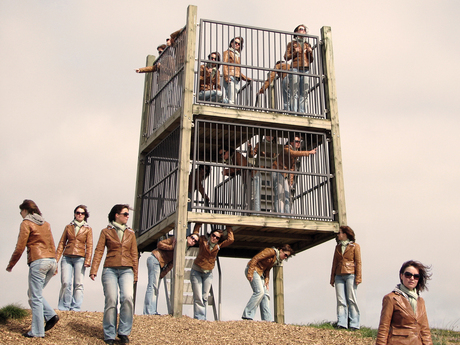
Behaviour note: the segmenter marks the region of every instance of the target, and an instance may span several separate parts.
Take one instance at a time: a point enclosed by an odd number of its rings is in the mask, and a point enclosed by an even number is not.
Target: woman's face
[[[78,208],[75,213],[74,215],[75,219],[79,222],[82,222],[85,218],[85,210],[82,208]]]
[[[419,275],[419,270],[412,266],[410,266],[405,269],[404,273],[400,275],[400,278],[403,283],[403,284],[407,289],[411,290],[415,289],[418,284],[420,276]]]
[[[286,259],[290,256],[290,252],[286,251],[286,252],[281,249],[280,248],[279,253],[280,258],[282,261]]]
[[[23,219],[27,216],[28,212],[27,210],[21,210],[20,212],[20,216],[21,215]]]
[[[123,208],[121,212],[116,214],[115,217],[115,221],[120,224],[124,225],[127,224],[129,217],[129,209],[127,208]]]
[[[218,243],[221,237],[221,234],[220,233],[215,231],[216,232],[211,233],[211,235],[210,239],[211,243],[216,244]]]
[[[338,240],[340,241],[344,241],[348,239],[348,238],[346,233],[342,232],[342,230],[339,230],[339,232],[337,236]]]
[[[241,45],[240,39],[234,39],[234,40],[232,44],[233,49],[236,49],[234,50],[240,51]]]
[[[198,235],[194,234],[194,235],[189,236],[187,239],[188,246],[194,246],[198,241]]]

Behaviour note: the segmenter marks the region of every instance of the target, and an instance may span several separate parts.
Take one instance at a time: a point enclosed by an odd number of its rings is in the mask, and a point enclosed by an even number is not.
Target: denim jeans
[[[257,171],[254,176],[253,179],[253,210],[256,211],[260,211],[261,209],[261,193],[260,195],[261,189],[261,175],[260,171]]]
[[[235,103],[235,99],[241,87],[240,83],[241,82],[234,77],[232,76],[228,78],[231,80],[229,81],[231,82],[227,83],[224,78],[223,85],[226,91],[226,101],[225,103],[233,104]]]
[[[201,320],[206,320],[206,314],[207,304],[209,292],[211,288],[213,275],[212,271],[207,273],[200,272],[193,269],[191,269],[191,275],[190,279],[192,287],[194,303],[194,318]]]
[[[150,255],[147,260],[148,274],[148,282],[144,301],[144,305],[143,314],[148,315],[154,315],[158,314],[157,311],[159,288],[161,269],[160,264],[158,260],[154,255]]]
[[[219,103],[223,102],[223,94],[222,91],[218,90],[210,90],[206,91],[200,91],[199,94],[199,100],[209,101],[214,102],[219,102]],[[224,102],[225,103],[226,103],[226,99]]]
[[[337,301],[337,311],[338,325],[346,328],[350,327],[360,329],[360,314],[357,302],[356,294],[357,286],[355,283],[355,274],[347,274],[345,275],[335,275],[335,285]]]
[[[253,280],[249,282],[253,291],[252,295],[244,310],[242,317],[249,319],[254,319],[255,314],[258,306],[260,309],[261,317],[262,321],[272,321],[272,316],[270,310],[269,303],[270,297],[263,278],[254,270],[253,276]],[[248,267],[246,267],[245,271],[245,275],[247,278]]]
[[[276,172],[272,172],[272,177],[274,192],[274,206],[275,212],[284,213],[290,213],[290,190],[288,180],[284,177],[283,173]]]
[[[308,107],[308,103],[309,83],[308,70],[300,70],[293,67],[292,71],[298,74],[289,74],[289,84],[291,111],[305,113]]]
[[[85,259],[84,257],[77,257],[63,256],[61,262],[61,287],[59,295],[58,308],[60,310],[67,310],[80,311],[83,298],[83,290],[84,292],[83,282],[85,271],[84,263]]]
[[[54,311],[45,299],[43,298],[42,293],[44,288],[55,273],[57,266],[56,260],[53,258],[45,258],[36,260],[30,263],[29,267],[28,286],[28,294],[29,302],[32,312],[32,324],[31,331],[27,332],[30,336],[39,337],[45,337],[44,325],[44,321],[47,321],[56,315]]]
[[[115,339],[118,330],[118,334],[123,335],[129,335],[131,331],[133,322],[133,294],[134,274],[132,268],[117,268],[105,267],[102,272],[102,281],[105,300],[103,322],[104,340]],[[117,325],[118,290],[120,290],[120,315],[118,327]]]
[[[289,78],[287,75],[282,81],[283,102],[283,109],[286,110],[291,111],[291,105],[289,89]]]

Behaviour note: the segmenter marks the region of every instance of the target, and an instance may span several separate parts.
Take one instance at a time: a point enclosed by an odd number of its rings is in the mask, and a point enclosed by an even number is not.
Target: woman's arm
[[[359,245],[355,243],[354,255],[355,269],[355,284],[358,285],[362,282],[362,267],[361,256],[360,247]]]
[[[20,226],[20,230],[16,247],[12,255],[8,265],[6,269],[10,273],[12,269],[20,258],[26,247],[30,232],[30,228],[26,223],[28,222],[23,221]]]
[[[67,232],[68,226],[72,226],[71,225],[67,225],[64,230],[60,239],[56,252],[56,261],[59,262],[63,252],[65,244],[67,243]]]
[[[93,250],[93,239],[92,228],[90,227],[88,227],[88,231],[86,237],[86,244],[85,261],[84,265],[85,267],[89,267],[91,266],[91,262]]]
[[[376,345],[386,345],[388,340],[390,326],[394,310],[394,306],[390,295],[387,295],[383,298],[381,315],[380,320],[377,337]]]

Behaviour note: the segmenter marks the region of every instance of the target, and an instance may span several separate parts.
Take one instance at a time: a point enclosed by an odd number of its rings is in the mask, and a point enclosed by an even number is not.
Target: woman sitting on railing
[[[251,78],[249,78],[242,73],[240,67],[233,66],[224,64],[223,68],[224,82],[224,87],[226,91],[226,96],[229,104],[234,104],[235,102],[236,95],[240,90],[241,86],[240,84],[241,78],[247,82],[251,82]],[[236,37],[231,40],[229,45],[229,49],[223,53],[223,62],[225,63],[240,64],[241,62],[240,54],[243,49],[244,41],[243,37]]]
[[[208,62],[208,63],[201,65],[200,68],[199,100],[201,100],[221,103],[223,100],[223,94],[221,90],[220,79],[220,64]],[[212,60],[220,63],[220,54],[217,52],[213,52],[208,55],[208,60]]]

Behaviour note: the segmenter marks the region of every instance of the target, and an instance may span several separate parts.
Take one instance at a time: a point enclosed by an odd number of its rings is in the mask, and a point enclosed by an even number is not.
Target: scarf
[[[235,55],[235,56],[239,58],[240,56],[240,52],[236,50],[233,48],[229,48],[229,51],[233,52]]]
[[[417,289],[410,290],[405,287],[404,284],[398,284],[393,291],[401,293],[409,302],[414,312],[414,314],[416,314],[417,306],[418,294],[416,290]]]
[[[275,251],[276,261],[274,265],[274,266],[281,265],[282,261],[280,258],[279,254],[279,250],[277,248],[273,247],[271,248]]]
[[[79,231],[82,226],[86,225],[86,221],[83,220],[82,222],[78,222],[78,221],[74,219],[72,223],[70,224],[73,224],[75,229],[75,236],[77,235]]]
[[[119,238],[120,242],[121,242],[125,231],[127,227],[125,223],[124,225],[118,223],[114,221],[111,223],[117,232],[117,234]]]
[[[32,214],[28,213],[24,219],[24,220],[28,220],[33,222],[34,223],[38,225],[43,225],[45,221],[43,217],[36,213]]]
[[[340,241],[339,241],[341,245],[341,249],[342,255],[343,255],[346,249],[346,248],[350,242],[350,240],[346,239],[348,240]]]

